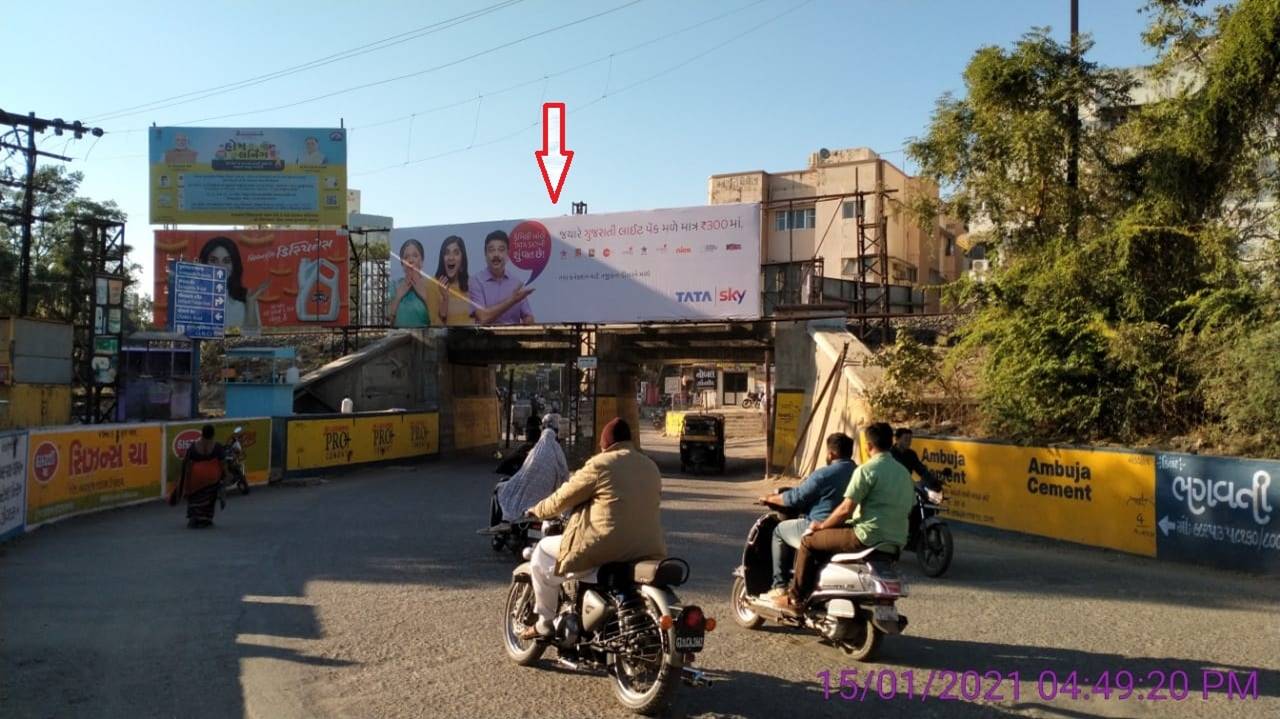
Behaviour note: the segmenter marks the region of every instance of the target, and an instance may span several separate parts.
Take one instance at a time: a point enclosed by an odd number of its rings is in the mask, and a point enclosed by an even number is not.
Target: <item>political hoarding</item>
[[[270,479],[272,430],[270,418],[238,418],[231,420],[204,420],[192,422],[172,423],[165,424],[164,445],[166,454],[164,494],[181,479],[182,464],[188,448],[200,438],[202,429],[206,424],[214,427],[216,441],[225,446],[229,446],[235,427],[241,427],[241,446],[244,452],[243,466],[248,483],[252,485],[266,484]]]
[[[391,237],[392,261],[386,305],[387,320],[396,327],[528,324],[595,323],[753,319],[760,318],[760,205],[729,204],[687,208],[392,229]]]
[[[434,412],[418,413],[389,412],[384,414],[347,416],[313,419],[289,419],[287,426],[286,472],[411,458],[437,454],[439,450],[439,414]]]
[[[1148,556],[1156,555],[1155,469],[1153,455],[1116,450],[1023,446],[966,440],[916,436],[913,446],[926,466],[946,481],[944,512],[946,518]]]
[[[251,331],[258,328],[302,325],[339,326],[347,324],[349,315],[348,282],[349,243],[335,230],[276,230],[254,231],[216,230],[162,230],[155,233],[155,291],[154,322],[167,327],[169,310],[178,298],[169,296],[170,261],[178,260],[215,266],[225,271],[225,327]],[[203,289],[195,287],[175,287],[175,292]],[[175,326],[184,320],[175,316]]]
[[[245,225],[281,224],[336,227],[347,224],[346,130],[342,129],[290,128],[233,128],[155,127],[149,129],[150,195],[150,224]]]
[[[161,492],[164,432],[162,425],[131,425],[109,429],[31,431],[28,440],[26,522],[29,528],[44,522],[84,512],[157,498]]]
[[[1209,564],[1222,568],[1280,573],[1280,490],[1280,462],[1250,459],[1180,454],[1159,454],[1156,459],[1157,487],[1157,558]]]
[[[25,493],[27,458],[27,432],[0,432],[0,541],[23,533],[25,521]]]

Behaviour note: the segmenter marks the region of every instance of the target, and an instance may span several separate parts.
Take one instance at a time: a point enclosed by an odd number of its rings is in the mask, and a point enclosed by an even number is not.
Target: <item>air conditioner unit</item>
[[[985,259],[972,260],[972,264],[971,268],[974,273],[984,273],[989,271],[990,267],[990,261]]]

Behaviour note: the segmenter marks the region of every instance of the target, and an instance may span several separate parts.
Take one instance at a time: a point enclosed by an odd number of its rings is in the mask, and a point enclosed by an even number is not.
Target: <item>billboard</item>
[[[150,224],[245,225],[279,224],[341,226],[347,223],[346,132],[342,129],[153,127],[149,129],[150,197]]]
[[[1222,568],[1274,572],[1280,571],[1280,504],[1280,462],[1263,460],[1180,454],[1159,454],[1156,462],[1157,482],[1156,506],[1158,531],[1158,558],[1211,564]]]
[[[0,541],[23,533],[25,521],[25,492],[27,457],[27,432],[14,432],[12,433],[0,433]]]
[[[160,497],[163,456],[163,427],[159,425],[132,425],[122,429],[31,431],[28,439],[27,527],[82,512],[91,511]]]
[[[293,325],[338,326],[347,324],[349,315],[348,286],[349,241],[335,230],[275,230],[253,231],[211,230],[188,231],[178,230],[155,232],[155,255],[154,320],[157,325],[167,326],[170,299],[168,295],[170,260],[181,260],[221,267],[227,272],[225,326],[242,330]]]
[[[1149,556],[1156,555],[1155,469],[1152,455],[1116,450],[1023,446],[918,436],[913,444],[924,464],[940,476],[948,469],[944,515],[951,519]]]
[[[750,319],[760,318],[760,205],[730,204],[676,209],[392,229],[391,237],[392,262],[385,309],[389,322],[396,327],[585,323]]]
[[[418,413],[391,412],[379,415],[345,416],[317,419],[290,419],[286,428],[287,440],[286,471],[293,471],[412,458],[435,454],[439,452],[439,414],[434,412]]]

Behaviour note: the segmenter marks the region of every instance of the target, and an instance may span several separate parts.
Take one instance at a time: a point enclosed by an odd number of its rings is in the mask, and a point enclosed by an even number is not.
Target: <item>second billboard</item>
[[[392,261],[385,309],[389,323],[397,327],[582,323],[626,323],[652,321],[758,319],[760,315],[760,205],[732,204],[644,212],[565,216],[536,220],[511,220],[452,225],[400,228],[392,230]]]

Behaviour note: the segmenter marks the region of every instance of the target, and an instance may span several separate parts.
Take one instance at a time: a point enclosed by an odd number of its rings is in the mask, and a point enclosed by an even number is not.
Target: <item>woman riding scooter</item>
[[[567,460],[557,440],[561,417],[553,413],[543,417],[541,436],[529,452],[518,471],[508,479],[497,484],[494,491],[491,509],[490,527],[479,532],[496,536],[507,533],[511,529],[510,521],[521,519],[527,510],[550,494],[568,478]]]

